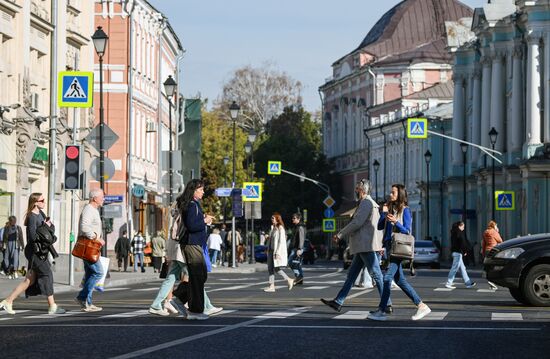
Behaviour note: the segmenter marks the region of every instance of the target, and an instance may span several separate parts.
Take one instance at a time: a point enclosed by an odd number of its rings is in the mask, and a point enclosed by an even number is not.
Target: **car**
[[[267,246],[263,245],[255,245],[254,250],[255,248],[255,261],[258,262],[267,262]]]
[[[483,263],[484,269],[484,275],[488,281],[509,289],[510,293],[514,299],[523,304],[535,306],[550,306],[550,233],[524,236],[504,241],[496,246],[487,253]]]
[[[413,265],[430,265],[431,268],[436,269],[440,269],[440,261],[439,256],[440,252],[433,242],[429,240],[415,240],[414,257]]]

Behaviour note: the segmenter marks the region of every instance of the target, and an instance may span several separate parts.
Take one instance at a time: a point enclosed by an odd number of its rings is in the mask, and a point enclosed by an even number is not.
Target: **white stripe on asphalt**
[[[5,321],[15,319],[13,318],[0,318],[0,321]]]
[[[74,315],[84,313],[81,311],[69,311],[63,314],[44,314],[32,316],[27,316],[23,318],[27,319],[53,319],[59,317],[66,317]]]
[[[361,320],[366,319],[370,312],[366,311],[349,311],[344,314],[336,316],[332,319],[344,319]]]
[[[336,276],[340,274],[343,270],[344,269],[339,269],[335,272],[329,273],[318,276],[319,278],[323,278]]]
[[[527,328],[505,327],[454,327],[432,326],[424,326],[420,327],[412,326],[381,326],[377,325],[367,326],[338,326],[334,325],[330,326],[318,326],[296,325],[282,325],[266,324],[262,325],[254,324],[245,325],[248,328],[267,328],[274,329],[272,328],[285,329],[311,329],[316,330],[323,329],[327,329],[331,330],[336,329],[373,329],[378,330],[382,329],[387,330],[401,330],[410,331],[414,330],[418,331],[427,330],[442,331],[440,330],[459,331],[516,331],[520,332],[527,331],[542,331],[544,328]]]
[[[449,292],[454,290],[454,288],[435,288],[434,291]]]
[[[367,290],[363,290],[359,292],[348,296],[347,298],[349,298],[349,299],[357,297],[362,295],[365,294],[372,292],[375,289],[365,289]]]
[[[493,312],[491,316],[491,320],[519,320],[519,321],[523,320],[522,314],[520,313],[495,313]]]
[[[344,280],[326,281],[313,281],[307,280],[307,284],[329,284],[327,285],[336,284],[340,284],[345,282]]]
[[[448,314],[448,312],[432,312],[428,314],[428,315],[421,319],[422,320],[443,320]]]
[[[128,318],[135,317],[148,314],[148,309],[143,309],[145,310],[140,310],[136,311],[123,313],[109,315],[98,317],[101,318]]]
[[[16,313],[14,314],[19,314],[31,311],[29,310],[17,310],[15,311]],[[4,315],[8,315],[10,314],[5,311],[5,310],[1,310],[3,311],[0,311],[0,316]]]
[[[497,290],[487,289],[478,289],[477,292],[480,293],[493,293]]]
[[[225,309],[217,313],[210,315],[209,315],[210,317],[215,316],[224,315],[222,314],[227,314],[239,311],[237,310],[225,310]]]
[[[249,284],[247,285],[240,285],[228,287],[220,288],[211,290],[210,292],[216,291],[220,291],[235,290],[248,288],[257,284]]]
[[[275,319],[282,319],[298,315],[303,313],[306,312],[309,307],[304,307],[300,308],[295,308],[288,311],[276,311],[256,316],[254,318]]]
[[[308,287],[304,287],[303,289],[308,290],[320,290],[325,289],[330,287],[328,286],[312,286]]]
[[[133,291],[141,292],[152,291],[156,291],[160,288],[157,287],[153,287],[155,288],[148,288],[136,289],[131,290]]]
[[[125,290],[129,290],[132,288],[123,288],[125,287],[121,288],[120,287],[114,288],[110,288],[108,287],[103,291],[108,292],[121,291]]]

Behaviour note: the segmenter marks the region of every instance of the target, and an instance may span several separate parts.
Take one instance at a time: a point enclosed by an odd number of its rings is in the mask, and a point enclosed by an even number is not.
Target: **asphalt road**
[[[473,279],[478,281],[478,287],[468,289],[459,281],[455,290],[443,288],[447,271],[422,269],[410,281],[433,312],[421,321],[414,322],[410,319],[415,307],[401,291],[391,291],[395,312],[387,322],[373,322],[365,319],[368,311],[376,308],[379,299],[377,290],[354,288],[341,312],[337,313],[321,303],[318,298],[334,298],[347,275],[335,263],[307,268],[305,284],[290,291],[278,280],[276,293],[264,293],[261,289],[267,284],[267,273],[210,275],[206,288],[214,305],[224,307],[224,311],[206,321],[189,321],[177,316],[161,317],[148,314],[147,310],[160,284],[160,280],[124,287],[110,288],[104,293],[95,293],[94,304],[105,307],[101,313],[81,313],[73,301],[74,292],[56,295],[57,302],[70,311],[62,316],[46,315],[46,304],[43,298],[19,299],[14,307],[18,313],[12,316],[0,311],[0,351],[2,358],[37,357],[44,358],[81,358],[85,357],[114,358],[258,358],[452,358],[545,358],[550,354],[550,308],[523,307],[513,300],[505,288],[492,292],[478,272],[473,272]]]

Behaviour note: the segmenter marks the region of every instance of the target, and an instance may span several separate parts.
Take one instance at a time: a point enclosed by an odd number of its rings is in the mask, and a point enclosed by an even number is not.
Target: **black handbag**
[[[161,268],[159,276],[160,279],[165,279],[167,277],[168,271],[168,263],[166,260],[164,263],[163,261]]]

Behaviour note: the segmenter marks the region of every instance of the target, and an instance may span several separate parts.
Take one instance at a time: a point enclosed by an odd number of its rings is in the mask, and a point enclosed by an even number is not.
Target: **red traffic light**
[[[66,149],[66,157],[69,159],[76,159],[79,155],[79,147],[77,146],[67,146]]]

